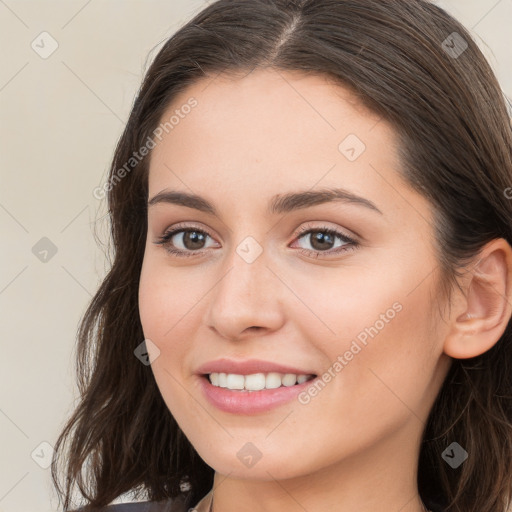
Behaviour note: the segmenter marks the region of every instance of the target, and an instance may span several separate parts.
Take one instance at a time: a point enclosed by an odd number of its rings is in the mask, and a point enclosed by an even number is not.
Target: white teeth
[[[226,378],[227,385],[225,386],[229,389],[237,389],[239,390],[244,389],[245,379],[243,375],[231,374],[227,374],[227,380]]]
[[[278,373],[272,372],[267,374],[266,379],[266,383],[265,387],[268,389],[272,389],[280,387],[283,383],[282,382],[282,375]]]
[[[227,381],[226,374],[224,373],[219,373],[218,376],[218,386],[221,387],[227,387]]]
[[[259,373],[257,374],[245,375],[245,389],[253,391],[261,390],[266,387],[266,378],[264,373]]]
[[[301,384],[308,380],[308,376],[306,375],[299,375],[297,378],[297,383],[300,384]]]
[[[295,385],[296,383],[297,376],[294,374],[285,374],[283,378],[282,379],[282,384],[287,387]]]
[[[270,372],[266,374],[260,373],[247,375],[218,373],[212,373],[209,375],[211,384],[215,386],[236,390],[256,391],[264,389],[274,389],[283,386],[289,387],[295,385],[296,383],[301,384],[310,379],[313,375],[299,374],[301,375],[291,374],[283,374],[275,372]]]

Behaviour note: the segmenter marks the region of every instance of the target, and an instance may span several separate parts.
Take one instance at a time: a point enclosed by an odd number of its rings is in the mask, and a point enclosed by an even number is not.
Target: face
[[[194,84],[175,99],[161,120],[165,123],[177,110],[182,114],[152,150],[149,177],[148,231],[139,292],[140,319],[153,359],[152,368],[158,387],[173,416],[205,462],[222,474],[254,479],[289,478],[311,474],[380,447],[415,446],[448,367],[442,351],[443,323],[436,318],[438,276],[434,250],[432,211],[428,202],[402,182],[394,132],[390,125],[358,104],[349,91],[321,77],[259,69],[243,77],[222,76]],[[173,192],[198,196],[203,201],[187,201]],[[253,391],[223,387],[255,386]],[[233,374],[212,376],[213,386],[205,374]],[[255,390],[264,384],[273,389]]]

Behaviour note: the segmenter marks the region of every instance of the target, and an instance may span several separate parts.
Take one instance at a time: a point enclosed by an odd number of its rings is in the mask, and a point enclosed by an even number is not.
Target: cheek
[[[190,402],[191,383],[190,376],[190,366],[187,359],[191,344],[190,328],[200,320],[195,306],[204,292],[188,282],[176,272],[171,272],[169,268],[165,269],[162,264],[149,257],[144,261],[139,284],[139,312],[145,338],[151,340],[159,349],[158,357],[151,363],[151,369],[163,399],[178,423],[184,429],[190,428],[189,421],[195,405]]]
[[[422,400],[422,388],[427,387],[436,363],[434,347],[437,341],[432,334],[434,318],[428,313],[432,309],[433,285],[434,276],[430,276],[417,286],[425,274],[412,262],[406,265],[390,261],[384,267],[387,271],[376,274],[375,269],[365,272],[359,268],[343,269],[335,279],[312,279],[311,275],[297,281],[294,290],[310,310],[294,315],[304,338],[314,345],[317,352],[323,354],[324,365],[323,370],[333,389],[340,398],[339,404],[346,414],[351,408],[357,421],[357,402],[352,398],[364,396],[372,402],[371,408],[379,412],[393,404],[404,409],[398,397],[412,406]]]
[[[204,307],[206,303],[208,290],[215,284],[206,279],[205,271],[199,266],[191,265],[185,268],[172,267],[166,263],[165,256],[149,252],[143,263],[139,284],[139,314],[145,338],[149,338],[160,350],[159,357],[152,366],[155,375],[168,371],[180,379],[188,379],[193,368],[192,358],[197,337],[196,332],[201,326],[204,316]],[[165,377],[172,381],[172,377]]]
[[[190,366],[187,362],[191,338],[189,334],[191,326],[198,321],[196,305],[201,295],[196,286],[181,282],[178,273],[174,273],[148,258],[143,264],[139,287],[139,314],[145,338],[150,340],[158,347],[159,353],[157,358],[152,362],[151,366],[156,382],[169,409],[173,412],[182,409],[182,402],[187,400],[179,383],[184,381],[189,375]],[[179,289],[179,293],[174,292]]]
[[[141,272],[139,288],[139,313],[145,336],[163,344],[162,349],[172,340],[182,339],[176,333],[191,322],[197,321],[197,306],[205,292],[202,287],[200,276],[196,278],[194,270],[181,271],[172,269],[163,264],[159,256],[151,255],[145,257]]]

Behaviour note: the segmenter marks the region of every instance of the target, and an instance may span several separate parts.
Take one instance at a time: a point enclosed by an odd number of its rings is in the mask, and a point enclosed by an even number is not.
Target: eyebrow
[[[382,215],[382,211],[371,201],[342,188],[328,188],[324,189],[294,192],[285,194],[278,194],[272,197],[268,206],[268,213],[275,215],[291,212],[297,210],[331,202],[336,202],[350,203],[365,207]],[[148,206],[151,206],[162,203],[179,205],[198,210],[219,217],[217,210],[209,201],[198,195],[179,191],[163,190],[151,198],[148,202]]]

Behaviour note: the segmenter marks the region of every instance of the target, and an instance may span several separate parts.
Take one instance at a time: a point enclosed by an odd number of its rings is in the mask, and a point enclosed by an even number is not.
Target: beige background
[[[51,455],[51,446],[71,409],[75,395],[72,353],[78,322],[106,270],[102,249],[96,245],[93,235],[94,220],[102,218],[106,205],[93,197],[92,190],[104,182],[116,142],[122,130],[147,63],[147,56],[206,3],[200,0],[132,1],[124,0],[42,1],[0,0],[0,40],[2,51],[0,74],[0,220],[3,236],[0,271],[1,350],[0,423],[0,512],[43,512],[56,510],[56,501],[49,481],[50,470],[42,467]],[[446,0],[439,3],[471,29],[495,70],[508,97],[512,98],[512,37],[510,31],[512,0]],[[44,254],[48,241],[39,241],[44,237],[49,239],[58,252]],[[58,44],[57,50],[45,59],[39,55],[52,49],[50,44]],[[104,222],[98,222],[97,232],[105,239]],[[52,36],[39,36],[44,30]]]

